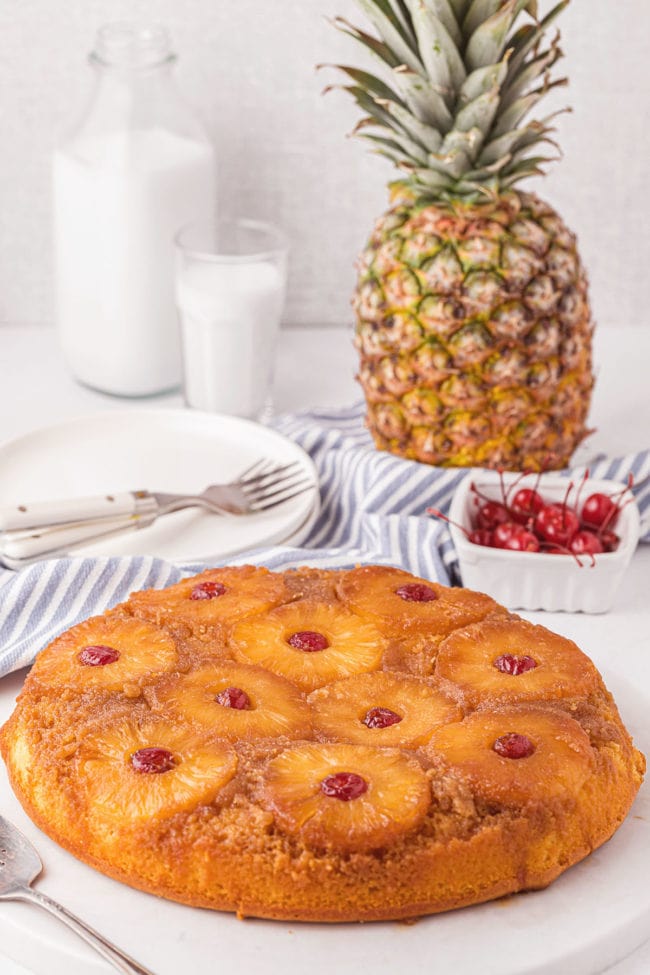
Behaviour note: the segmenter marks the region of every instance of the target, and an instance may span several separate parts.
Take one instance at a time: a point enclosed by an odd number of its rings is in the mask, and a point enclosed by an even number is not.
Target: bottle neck
[[[134,148],[129,139],[139,133],[160,130],[206,144],[208,140],[203,128],[176,88],[172,69],[177,59],[171,50],[168,36],[163,27],[121,23],[108,25],[100,29],[90,61],[95,73],[96,81],[85,111],[66,141],[80,157],[96,151],[89,143],[98,145],[107,138],[117,135],[126,139],[123,145]]]
[[[91,132],[122,132],[148,129],[156,127],[180,131],[185,127],[185,111],[179,100],[172,78],[172,68],[176,59],[170,48],[169,38],[164,28],[157,25],[138,25],[124,22],[105,25],[98,31],[95,46],[88,60],[96,73],[96,86],[84,127]]]
[[[166,72],[176,59],[171,50],[168,34],[161,25],[141,25],[124,22],[105,25],[98,32],[94,49],[90,56],[90,63],[103,74],[128,78],[135,78]]]

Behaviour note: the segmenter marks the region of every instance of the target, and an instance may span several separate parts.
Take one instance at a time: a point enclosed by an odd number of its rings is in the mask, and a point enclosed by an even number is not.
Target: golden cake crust
[[[45,832],[80,859],[126,884],[184,903],[258,917],[312,921],[382,920],[413,917],[476,903],[521,890],[543,887],[610,837],[626,816],[644,775],[645,759],[635,748],[592,661],[571,642],[513,616],[485,595],[442,587],[380,565],[348,571],[303,569],[280,574],[248,566],[208,571],[162,591],[138,592],[121,606],[67,630],[39,655],[0,740],[12,784],[27,813]]]

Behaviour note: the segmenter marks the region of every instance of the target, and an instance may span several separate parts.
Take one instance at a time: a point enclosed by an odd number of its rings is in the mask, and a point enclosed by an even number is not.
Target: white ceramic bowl
[[[582,566],[571,555],[557,555],[539,552],[519,552],[481,546],[471,543],[459,528],[449,525],[458,557],[464,587],[485,592],[510,609],[603,613],[611,609],[626,569],[638,543],[640,527],[639,511],[635,502],[631,501],[620,512],[614,529],[621,539],[617,551],[595,555],[593,566],[589,557],[581,557]],[[471,474],[460,484],[454,496],[449,515],[451,519],[469,530],[474,527],[475,497],[470,489],[473,482],[486,497],[496,501],[502,500],[498,473],[489,471],[479,471]],[[553,502],[562,502],[570,480],[556,475],[544,474],[537,489],[544,499]],[[580,491],[581,503],[593,493],[616,494],[623,486],[619,482],[589,479]],[[537,475],[528,475],[519,482],[519,487],[536,487]],[[506,487],[521,475],[504,473]]]

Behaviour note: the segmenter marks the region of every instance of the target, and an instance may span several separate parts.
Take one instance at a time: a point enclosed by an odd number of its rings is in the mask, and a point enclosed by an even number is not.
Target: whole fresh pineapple
[[[479,466],[537,470],[563,467],[588,431],[585,426],[593,383],[591,363],[591,322],[586,279],[573,236],[553,209],[534,195],[515,189],[521,179],[543,172],[553,117],[524,121],[548,90],[567,81],[549,77],[561,54],[557,38],[545,40],[548,27],[569,1],[563,0],[539,21],[536,0],[357,0],[380,36],[371,35],[340,19],[336,24],[371,52],[382,76],[339,64],[352,83],[345,86],[365,113],[355,131],[400,167],[404,178],[391,185],[391,209],[378,221],[359,263],[359,282],[354,301],[361,384],[368,404],[367,422],[378,447],[412,459],[443,466]],[[527,22],[514,26],[525,10]]]

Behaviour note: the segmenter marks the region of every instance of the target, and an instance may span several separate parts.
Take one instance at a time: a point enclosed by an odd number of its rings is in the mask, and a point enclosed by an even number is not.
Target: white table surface
[[[94,412],[129,407],[155,408],[183,405],[179,393],[134,401],[112,398],[79,386],[68,375],[57,346],[55,331],[47,326],[0,326],[0,442],[51,422]],[[595,342],[597,381],[590,423],[598,429],[590,443],[593,450],[617,455],[650,447],[650,328],[598,329]],[[645,693],[650,692],[650,545],[637,550],[613,612],[604,616],[528,613],[529,618],[571,637],[588,651],[603,672],[639,680]],[[349,329],[287,329],[281,336],[276,374],[275,403],[278,413],[315,406],[347,405],[360,395],[354,379],[356,360]],[[650,970],[650,941],[606,971],[610,975],[647,975]],[[5,975],[30,975],[27,970],[2,956],[0,944],[0,974]]]

